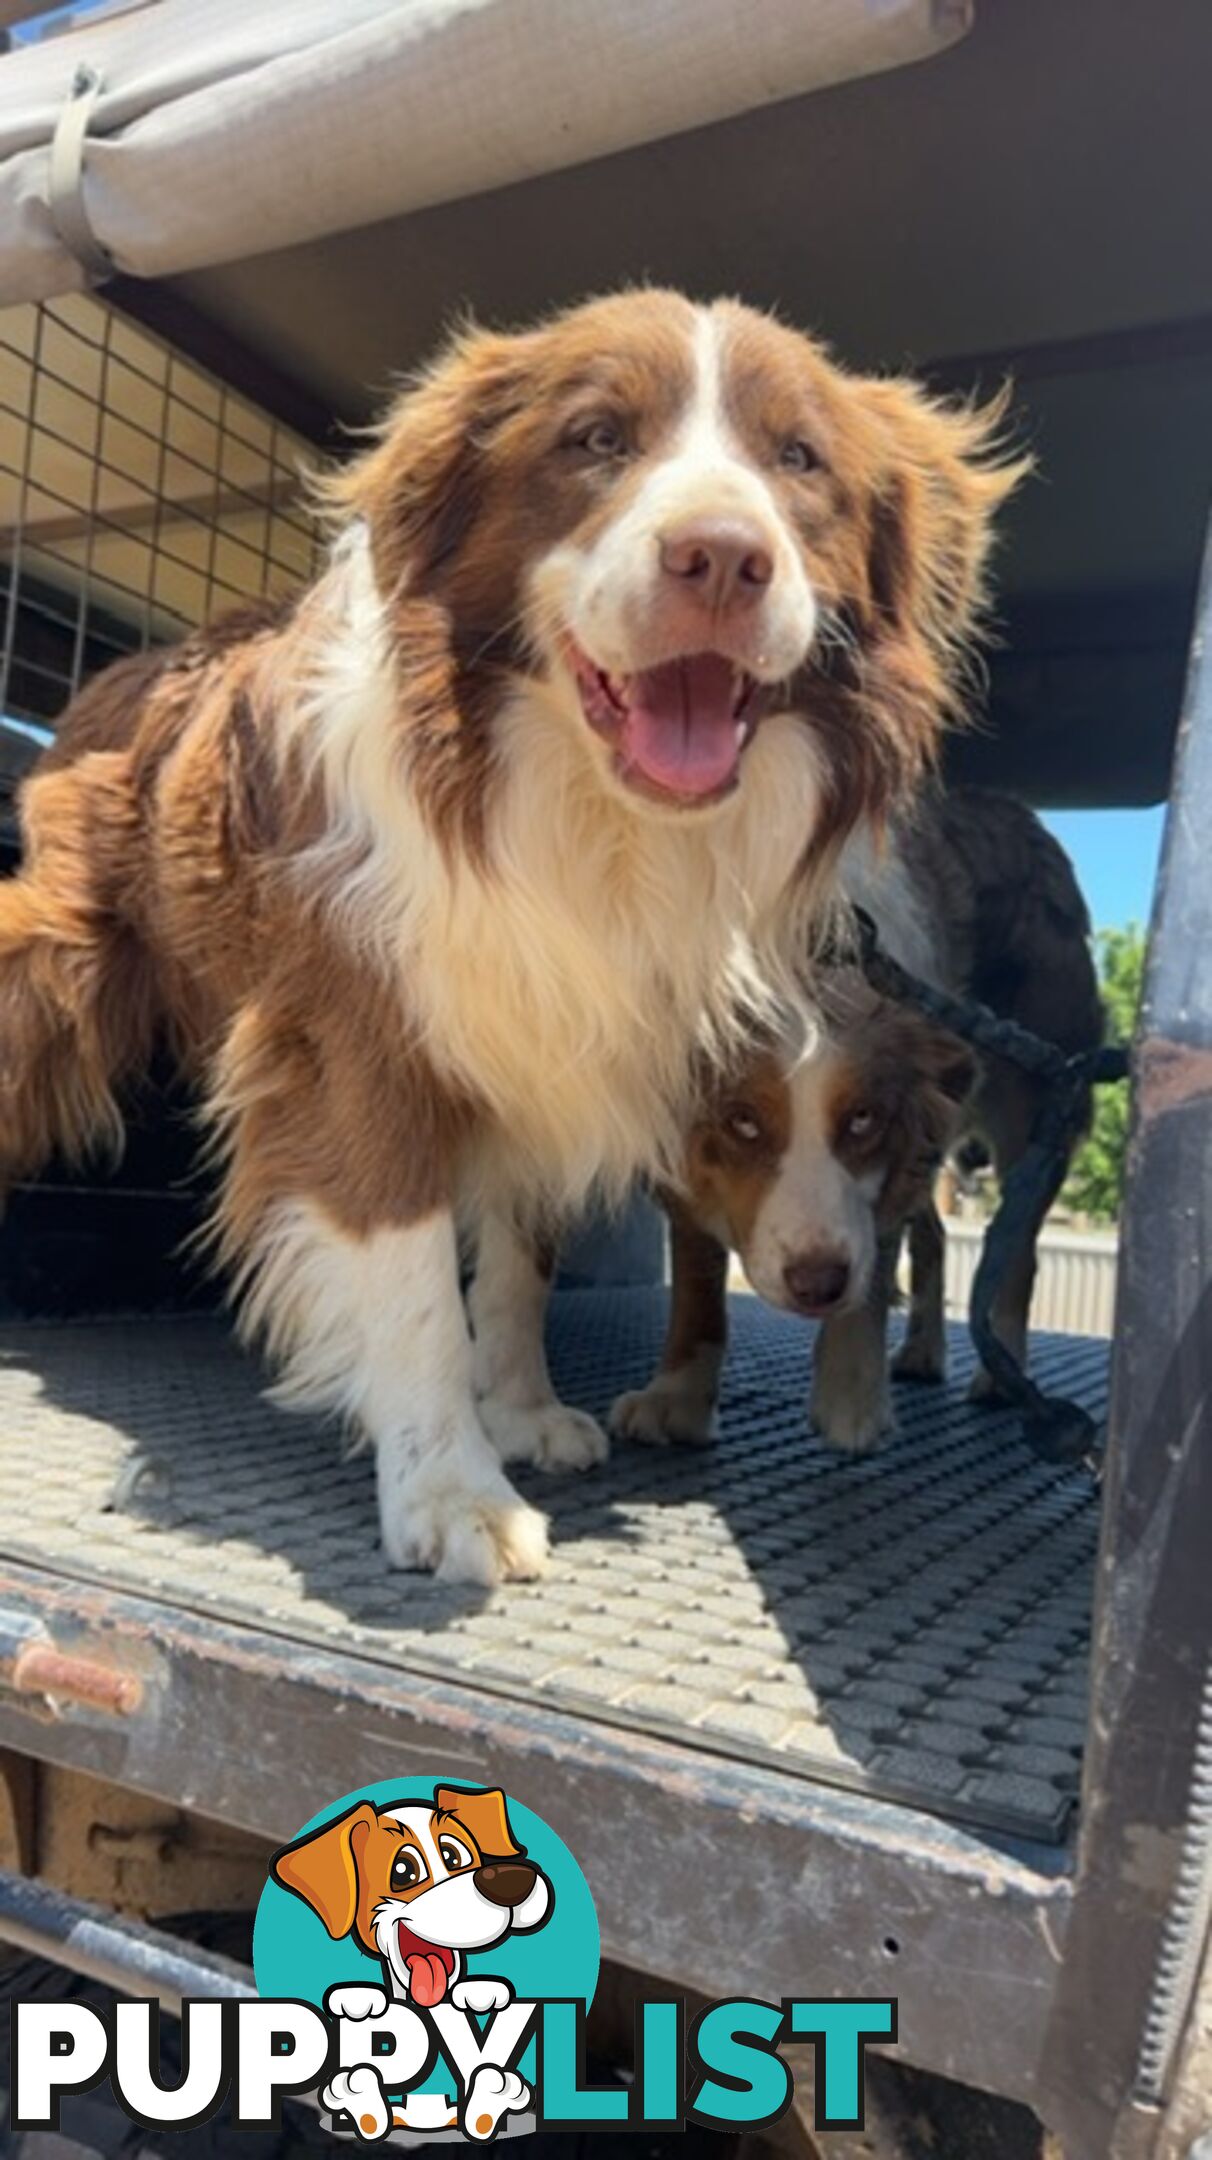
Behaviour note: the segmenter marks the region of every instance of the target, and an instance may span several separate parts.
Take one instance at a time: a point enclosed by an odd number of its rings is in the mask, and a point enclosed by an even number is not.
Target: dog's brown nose
[[[741,518],[698,519],[668,530],[660,538],[659,547],[662,570],[677,581],[712,612],[754,603],[762,597],[775,575],[773,557],[761,528]]]
[[[489,1901],[502,1907],[512,1908],[522,1903],[536,1883],[537,1870],[528,1863],[519,1861],[488,1862],[475,1870],[473,1879],[476,1886]]]
[[[803,1256],[788,1262],[783,1271],[784,1284],[791,1301],[798,1310],[808,1315],[825,1312],[836,1306],[845,1295],[850,1279],[850,1264],[840,1256],[826,1253]]]

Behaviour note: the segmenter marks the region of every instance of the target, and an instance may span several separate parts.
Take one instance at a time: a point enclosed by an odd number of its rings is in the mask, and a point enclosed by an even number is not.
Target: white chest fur
[[[694,1051],[789,989],[782,958],[802,948],[794,882],[820,801],[816,757],[809,733],[789,715],[766,720],[748,752],[737,796],[710,816],[656,815],[609,786],[581,734],[585,723],[555,692],[527,681],[497,717],[496,772],[490,795],[484,865],[440,847],[411,786],[400,748],[399,689],[365,552],[352,537],[336,561],[340,626],[324,651],[305,699],[306,738],[324,774],[333,825],[322,854],[345,867],[333,881],[334,907],[348,937],[399,982],[403,1015],[433,1064],[484,1105],[484,1146],[472,1173],[479,1183],[574,1206],[594,1189],[617,1196],[637,1173],[659,1175],[678,1159],[680,1120]]]

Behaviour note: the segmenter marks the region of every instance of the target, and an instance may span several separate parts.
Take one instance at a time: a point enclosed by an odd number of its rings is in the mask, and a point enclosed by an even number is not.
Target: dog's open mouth
[[[401,1958],[408,1973],[410,1994],[415,2002],[422,2008],[432,2007],[441,2001],[453,1976],[455,1963],[454,1953],[448,1946],[432,1943],[414,1933],[404,1921],[397,1923],[398,1944]]]
[[[729,792],[737,782],[741,757],[760,717],[760,687],[752,676],[723,654],[707,651],[674,659],[627,676],[611,676],[578,651],[572,656],[583,708],[588,723],[614,747],[618,776],[644,791],[688,804],[703,804]]]

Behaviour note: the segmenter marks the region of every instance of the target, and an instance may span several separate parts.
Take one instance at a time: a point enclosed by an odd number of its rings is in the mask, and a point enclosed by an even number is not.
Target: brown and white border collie
[[[971,1055],[962,1044],[915,1013],[876,997],[857,973],[843,970],[820,993],[821,1030],[806,1044],[795,1026],[713,1083],[691,1128],[680,1186],[668,1199],[674,1272],[669,1329],[660,1371],[646,1389],[619,1399],[613,1429],[641,1441],[711,1438],[726,1339],[725,1282],[729,1249],[738,1253],[753,1288],[770,1304],[822,1321],[813,1360],[812,1421],[833,1445],[856,1450],[871,1447],[894,1420],[887,1380],[886,1324],[903,1233],[908,1230],[913,1277],[908,1326],[892,1369],[901,1378],[939,1381],[945,1376],[944,1231],[933,1201],[934,1176],[946,1150],[976,1139],[1004,1177],[1023,1156],[1043,1097],[1043,1085],[1003,1058]],[[1036,1031],[1070,1054],[1095,1047],[1104,1031],[1085,906],[1065,852],[1024,805],[984,790],[957,789],[946,795],[929,790],[895,828],[879,862],[846,861],[841,874],[879,921],[884,944],[916,971]],[[1062,1163],[1006,1268],[991,1314],[995,1332],[1024,1366],[1038,1228],[1065,1171]],[[1076,1107],[1069,1144],[1077,1140],[1089,1107]],[[991,1376],[978,1369],[972,1393],[987,1394]]]
[[[713,1438],[727,1333],[725,1286],[730,1252],[735,1251],[755,1292],[776,1307],[822,1321],[813,1356],[812,1423],[832,1445],[856,1451],[869,1449],[892,1424],[886,1349],[887,1322],[901,1242],[907,1226],[932,1203],[933,1179],[959,1127],[959,1107],[975,1076],[967,1048],[917,1016],[877,998],[857,974],[841,973],[823,999],[820,1029],[803,1048],[793,1033],[752,1055],[704,1104],[691,1129],[680,1191],[666,1197],[671,1227],[672,1287],[669,1326],[660,1369],[646,1389],[619,1398],[610,1418],[615,1433],[642,1441],[703,1441]]]
[[[785,986],[846,834],[902,800],[930,763],[979,607],[991,515],[1023,469],[996,454],[997,411],[943,410],[908,383],[848,377],[811,341],[743,307],[644,290],[589,303],[519,336],[464,332],[392,409],[372,445],[326,488],[338,532],[329,569],[291,610],[201,631],[179,648],[123,662],[80,697],[23,796],[25,869],[0,895],[0,1173],[6,1181],[122,1133],[118,1095],[162,1034],[204,1079],[224,1171],[217,1239],[250,1329],[266,1340],[287,1401],[348,1416],[377,1449],[381,1532],[389,1561],[488,1582],[542,1567],[546,1524],[506,1480],[503,1458],[584,1466],[605,1450],[596,1425],[556,1403],[540,1358],[515,1347],[515,1315],[543,1295],[525,1231],[677,1161],[697,1057],[727,1044]],[[457,1226],[483,1225],[474,1353],[460,1296]]]

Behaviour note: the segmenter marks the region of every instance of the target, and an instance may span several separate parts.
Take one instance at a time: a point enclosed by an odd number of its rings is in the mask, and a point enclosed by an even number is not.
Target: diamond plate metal
[[[334,1430],[280,1413],[260,1399],[260,1373],[209,1318],[0,1327],[0,1546],[8,1556],[227,1618],[678,1739],[685,1743],[869,1791],[1014,1834],[1061,1840],[1079,1782],[1097,1505],[1085,1475],[1041,1467],[1019,1442],[1013,1414],[965,1404],[972,1351],[955,1328],[948,1388],[899,1386],[899,1433],[875,1456],[854,1460],[833,1454],[805,1430],[811,1329],[737,1297],[721,1442],[712,1450],[617,1447],[610,1465],[585,1477],[524,1473],[518,1482],[552,1514],[554,1563],[542,1582],[482,1593],[389,1572],[378,1557],[371,1454],[344,1457]],[[563,1292],[551,1319],[551,1356],[557,1384],[567,1398],[601,1414],[617,1391],[643,1382],[660,1347],[662,1292]],[[1043,1384],[1102,1412],[1108,1346],[1082,1338],[1037,1338],[1032,1369]]]

